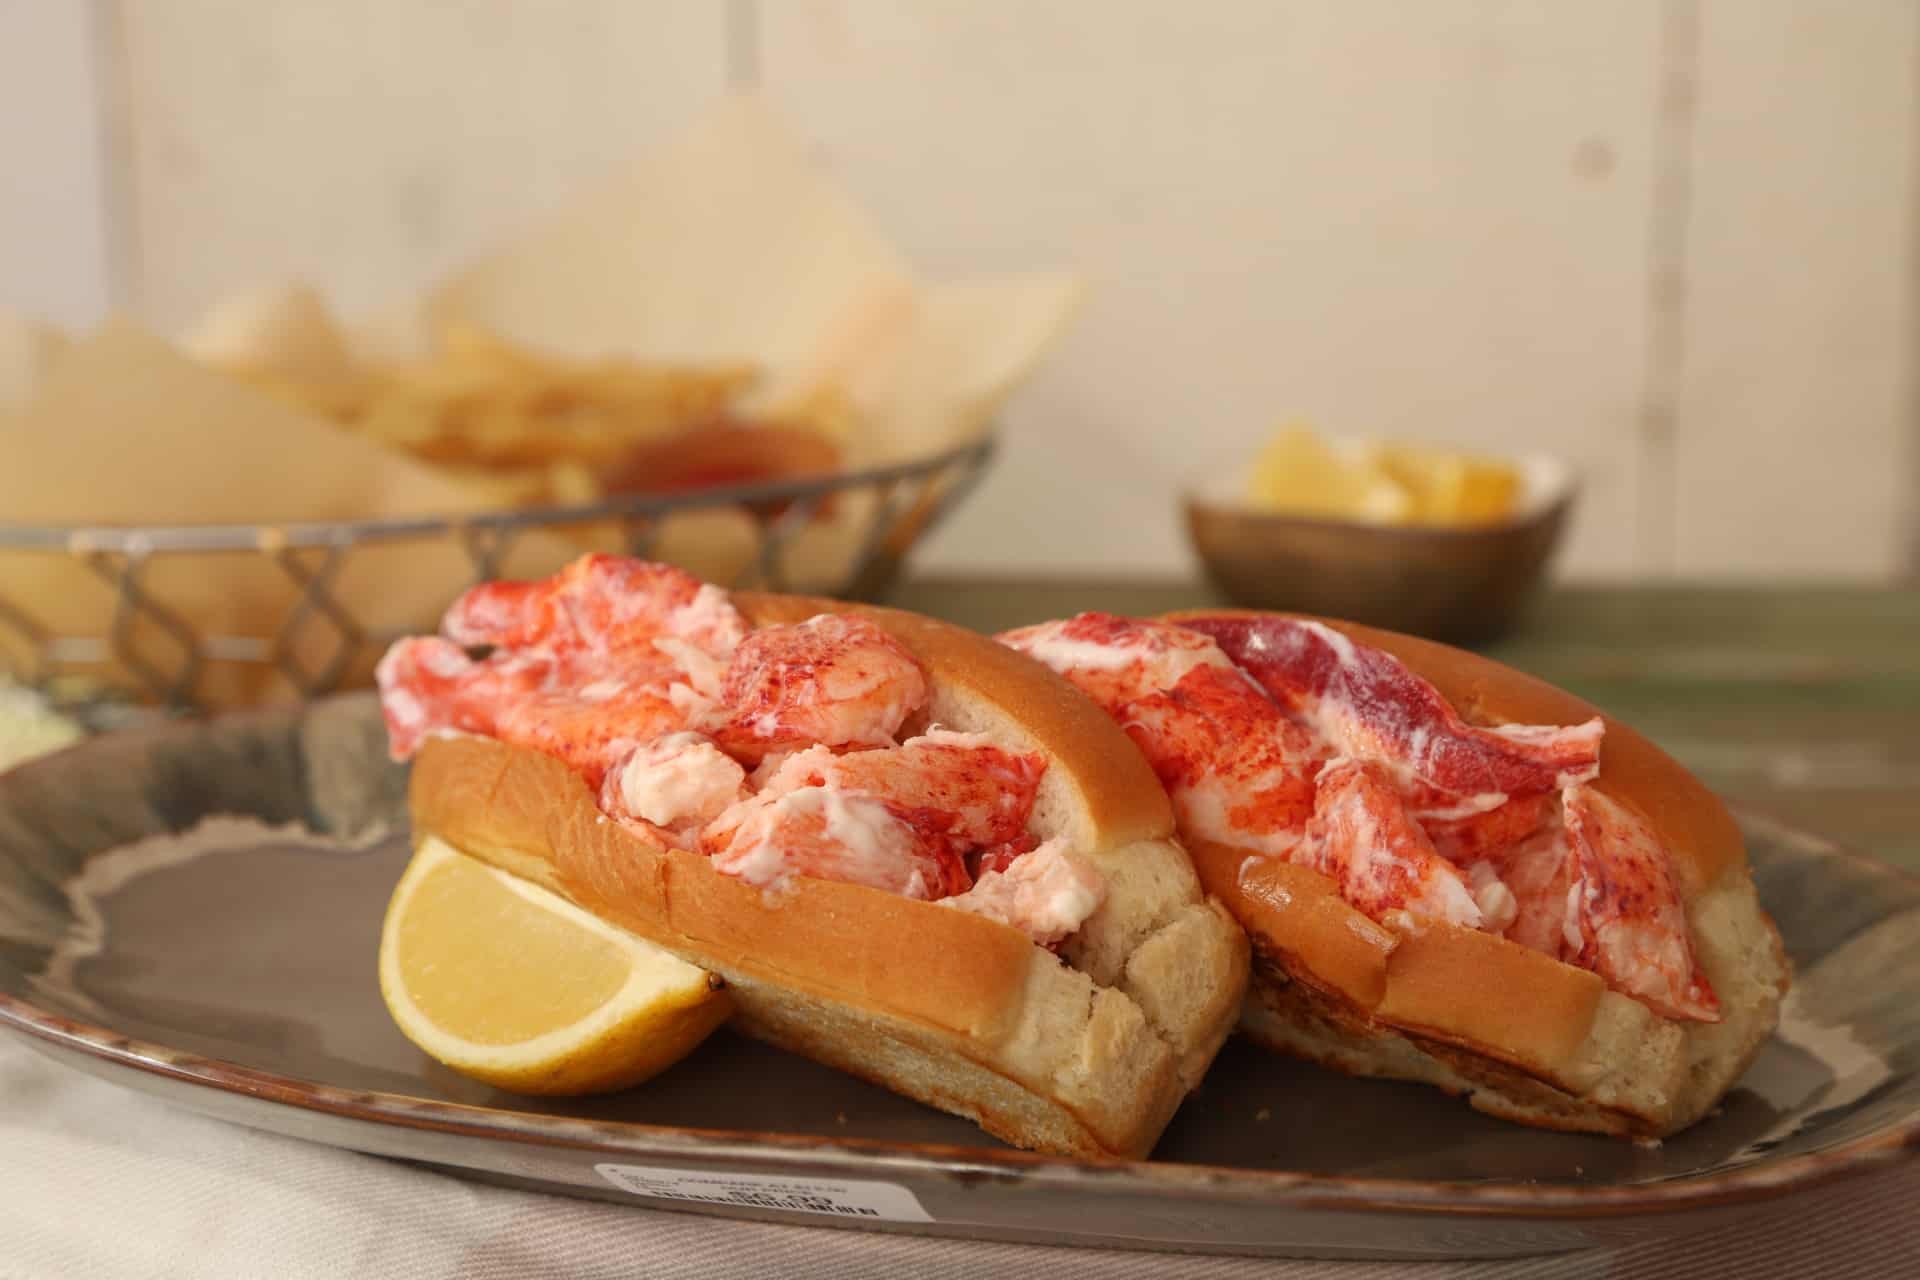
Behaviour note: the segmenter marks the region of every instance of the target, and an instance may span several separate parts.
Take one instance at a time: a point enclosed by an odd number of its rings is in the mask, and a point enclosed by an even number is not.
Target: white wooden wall
[[[494,0],[438,5],[357,0],[99,0],[99,76],[120,163],[98,180],[117,297],[160,325],[179,325],[228,288],[297,275],[321,281],[351,308],[409,289],[674,129],[731,83],[758,83],[919,261],[947,273],[1072,263],[1094,284],[1081,324],[1009,414],[998,473],[930,550],[930,565],[1118,572],[1185,569],[1173,484],[1245,456],[1280,418],[1501,449],[1546,448],[1576,459],[1588,487],[1567,567],[1584,575],[1888,576],[1907,569],[1920,463],[1915,394],[1919,8],[1912,0],[1622,0],[1600,5],[1522,0],[913,0],[575,0],[543,6]],[[16,242],[41,224],[6,208],[1,217],[0,304],[23,297],[14,273],[52,269]],[[0,73],[8,38],[34,0],[0,0]],[[0,125],[0,162],[32,146]],[[0,107],[31,99],[0,74]],[[74,297],[96,287],[74,265]]]
[[[106,312],[113,290],[106,93],[101,54],[103,32],[98,13],[88,4],[0,0],[0,305],[67,325],[93,324]]]

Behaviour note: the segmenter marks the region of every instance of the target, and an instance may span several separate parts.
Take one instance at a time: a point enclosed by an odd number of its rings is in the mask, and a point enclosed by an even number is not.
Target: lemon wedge
[[[513,1092],[561,1096],[630,1088],[690,1054],[728,1015],[732,1001],[717,978],[649,943],[610,926],[557,896],[455,851],[432,837],[420,846],[395,889],[384,923],[379,960],[382,995],[398,1028],[427,1054],[462,1074]]]
[[[1347,458],[1306,428],[1290,427],[1277,432],[1258,456],[1253,468],[1250,497],[1257,505],[1290,513],[1387,524],[1402,523],[1414,516],[1414,498],[1400,481],[1362,459]]]
[[[1381,444],[1369,450],[1370,460],[1382,473],[1393,478],[1412,496],[1416,521],[1440,524],[1474,524],[1502,520],[1511,514],[1519,499],[1519,476],[1513,467],[1499,462],[1460,453],[1396,444]]]
[[[1251,502],[1273,511],[1379,524],[1472,525],[1499,521],[1512,515],[1520,497],[1519,471],[1506,463],[1462,453],[1394,443],[1329,443],[1307,428],[1285,427],[1274,434],[1254,463],[1249,491]]]

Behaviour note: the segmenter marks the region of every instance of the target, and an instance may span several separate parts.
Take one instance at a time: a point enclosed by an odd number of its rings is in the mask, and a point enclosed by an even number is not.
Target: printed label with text
[[[898,1184],[880,1181],[769,1176],[740,1173],[711,1173],[661,1167],[603,1163],[595,1166],[597,1172],[614,1186],[639,1196],[880,1221],[933,1222],[911,1191]]]

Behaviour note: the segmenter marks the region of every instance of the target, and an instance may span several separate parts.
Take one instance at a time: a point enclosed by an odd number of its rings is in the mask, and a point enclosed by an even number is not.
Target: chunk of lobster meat
[[[805,787],[822,786],[826,784],[826,771],[838,757],[838,753],[826,746],[816,746],[766,756],[748,776],[748,786],[756,799],[768,800]]]
[[[480,732],[563,759],[597,788],[607,770],[637,746],[706,717],[721,692],[721,672],[746,627],[723,594],[673,567],[590,554],[543,581],[490,583],[470,590],[447,612],[444,638],[413,638],[397,642],[380,663],[379,680],[394,753],[403,759],[434,731]],[[472,659],[461,646],[492,646],[484,659]]]
[[[441,619],[441,634],[454,643],[470,648],[489,647],[519,647],[536,643],[536,635],[543,635],[551,629],[547,605],[555,587],[555,579],[539,580],[497,580],[480,583],[464,591],[448,608]]]
[[[1598,773],[1603,721],[1597,717],[1577,726],[1508,726],[1484,728],[1468,724],[1431,684],[1383,650],[1359,644],[1322,623],[1273,616],[1194,618],[1179,624],[1209,637],[1281,705],[1312,726],[1339,753],[1390,764],[1413,803],[1415,815],[1455,817],[1493,808],[1512,796],[1550,792],[1593,779]]]
[[[1563,936],[1570,962],[1593,970],[1611,987],[1637,999],[1665,1017],[1715,1023],[1721,1019],[1719,1002],[1693,951],[1685,909],[1670,870],[1668,858],[1649,824],[1633,811],[1591,788],[1576,785],[1564,792],[1563,809],[1572,861]]]
[[[1054,947],[1073,934],[1100,906],[1106,895],[1105,877],[1087,858],[1070,850],[1064,840],[1054,838],[1015,860],[1004,870],[987,870],[969,890],[941,900],[943,905],[992,919],[1022,931],[1039,946]]]
[[[699,831],[729,807],[747,798],[746,772],[709,739],[697,733],[683,731],[664,735],[637,747],[606,772],[599,792],[600,810],[620,821],[643,824],[682,848],[697,849]]]
[[[397,761],[409,759],[431,733],[448,730],[478,734],[491,734],[505,689],[497,674],[478,665],[458,645],[439,637],[406,637],[394,643],[375,668],[383,715],[388,730],[390,755]]]
[[[1481,914],[1481,928],[1494,933],[1505,932],[1516,920],[1519,913],[1519,901],[1492,862],[1479,862],[1460,868],[1470,893]]]
[[[442,633],[460,645],[547,649],[563,654],[570,651],[611,652],[648,648],[656,637],[672,637],[709,652],[729,654],[746,635],[746,626],[724,592],[673,566],[606,554],[580,556],[551,578],[535,581],[503,581],[480,584],[462,595],[443,617]]]
[[[1122,726],[1148,757],[1174,802],[1184,828],[1195,835],[1276,856],[1289,856],[1302,842],[1315,805],[1315,779],[1326,756],[1309,733],[1280,714],[1268,700],[1238,678],[1211,667],[1197,667],[1169,689],[1145,695],[1121,709]]]
[[[1515,916],[1503,931],[1507,939],[1557,959],[1566,957],[1565,928],[1571,861],[1566,829],[1556,813],[1550,811],[1547,823],[1517,843],[1490,851],[1483,860],[1477,858],[1466,864],[1470,877],[1478,867],[1490,867],[1514,897]]]
[[[1345,901],[1375,921],[1397,910],[1470,928],[1482,928],[1485,914],[1462,873],[1438,854],[1418,824],[1407,813],[1389,779],[1376,765],[1341,759],[1326,766],[1318,780],[1315,812],[1307,830],[1308,842],[1296,859],[1334,879]]]
[[[1016,861],[1039,846],[1039,838],[1029,833],[1024,833],[1018,837],[1005,843],[977,850],[966,857],[967,870],[976,883],[988,872],[1008,870]]]
[[[1554,793],[1515,796],[1491,810],[1469,816],[1451,819],[1421,817],[1419,822],[1440,854],[1457,865],[1465,866],[1491,858],[1502,851],[1516,847],[1550,824],[1557,814],[1558,796]]]
[[[608,771],[641,745],[680,728],[685,721],[667,683],[642,684],[637,682],[623,685],[600,700],[590,702],[566,691],[538,693],[507,701],[497,710],[491,734],[502,741],[535,750],[562,760],[582,776],[590,788],[600,789]]]
[[[1009,632],[999,640],[1044,662],[1089,695],[1123,726],[1154,767],[1190,834],[1285,857],[1301,843],[1315,804],[1314,777],[1329,754],[1306,728],[1294,723],[1207,638],[1170,624],[1084,613],[1072,619]]]
[[[669,691],[675,670],[657,658],[651,667],[631,666],[618,679],[605,677],[583,684],[562,664],[545,655],[500,653],[476,662],[454,643],[438,637],[410,637],[394,643],[375,671],[395,759],[408,759],[428,736],[445,731],[483,734],[548,752],[583,768],[596,787],[606,766],[636,744],[675,727],[679,718]]]
[[[934,730],[898,746],[838,753],[821,746],[787,755],[776,769],[763,777],[756,799],[770,799],[806,787],[825,787],[882,803],[897,817],[923,834],[941,837],[963,852],[982,846],[999,846],[1022,840],[1047,763],[1041,754],[1009,752],[981,736]]]
[[[454,643],[437,637],[416,637],[398,641],[378,664],[377,675],[394,758],[408,759],[426,738],[444,730],[481,734],[556,756],[581,771],[590,786],[599,787],[606,770],[639,745],[685,724],[678,670],[658,655],[610,673],[604,667],[583,675],[549,654],[503,651],[476,662]]]
[[[1166,623],[1089,611],[1074,617],[1005,632],[996,637],[998,642],[1027,654],[1067,678],[1110,713],[1145,694],[1172,687],[1195,668],[1205,666],[1233,674],[1233,665],[1217,644],[1192,631]]]
[[[818,743],[838,747],[891,745],[900,728],[928,699],[928,683],[920,664],[907,649],[868,619],[839,615],[821,615],[798,624],[765,628],[749,635],[737,648],[725,673],[713,737],[733,756],[755,763],[766,755]]]
[[[1005,844],[1024,834],[1048,762],[1042,754],[1010,752],[994,745],[984,736],[933,730],[891,749],[855,751],[835,756],[821,772],[828,785],[874,797],[920,830],[939,833],[964,848]]]
[[[700,843],[716,870],[764,888],[778,888],[797,876],[856,884],[920,900],[943,899],[971,887],[962,859],[942,837],[919,832],[877,800],[819,786],[806,786],[772,795],[762,793],[731,807],[703,832]]]

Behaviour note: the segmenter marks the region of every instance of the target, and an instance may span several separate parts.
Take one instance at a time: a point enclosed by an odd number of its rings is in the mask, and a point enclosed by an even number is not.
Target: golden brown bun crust
[[[1477,1107],[1529,1123],[1613,1133],[1669,1133],[1693,1121],[1735,1080],[1773,1027],[1788,972],[1777,934],[1753,897],[1741,831],[1719,799],[1648,739],[1572,695],[1488,659],[1433,642],[1330,619],[1312,619],[1393,655],[1434,686],[1467,719],[1481,723],[1576,724],[1601,715],[1606,725],[1597,789],[1646,815],[1670,846],[1701,965],[1721,997],[1727,1022],[1715,1027],[1666,1022],[1606,988],[1597,975],[1491,934],[1430,922],[1409,933],[1373,921],[1344,901],[1333,881],[1313,870],[1249,856],[1244,849],[1187,838],[1202,884],[1244,924],[1259,960],[1242,1027],[1265,1044],[1350,1071],[1419,1079],[1471,1095]],[[1226,609],[1169,613],[1165,621],[1263,615]]]
[[[409,793],[414,825],[477,857],[499,848],[539,853],[551,876],[509,866],[508,870],[542,882],[602,919],[665,945],[697,943],[718,964],[815,993],[861,1001],[964,1034],[991,1034],[1016,1002],[1033,947],[1021,933],[986,918],[851,884],[799,877],[777,895],[714,871],[707,857],[647,842],[601,814],[584,781],[561,761],[540,753],[480,737],[431,740],[416,757]]]
[[[431,739],[415,757],[409,796],[414,830],[559,893],[589,911],[728,979],[742,1029],[979,1121],[990,1132],[1020,1145],[1083,1155],[1143,1156],[1211,1060],[1238,1014],[1249,971],[1245,936],[1220,904],[1205,900],[1184,854],[1172,840],[1172,808],[1138,749],[1099,709],[1044,666],[973,634],[909,614],[813,600],[741,594],[734,603],[755,626],[798,621],[822,612],[859,612],[901,641],[927,667],[935,710],[965,729],[990,729],[1050,757],[1034,821],[1049,834],[1067,834],[1109,879],[1108,901],[1081,927],[1068,952],[1097,957],[1099,982],[1004,925],[969,913],[856,885],[799,877],[771,893],[714,871],[708,859],[639,836],[602,815],[584,780],[558,759],[483,737]]]
[[[1596,975],[1491,934],[1432,921],[1418,933],[1402,932],[1371,920],[1342,899],[1332,879],[1311,869],[1260,857],[1249,862],[1245,851],[1211,841],[1189,839],[1189,851],[1204,887],[1237,915],[1266,964],[1338,997],[1377,1019],[1467,1047],[1535,1073],[1552,1076],[1573,1061],[1586,1040],[1604,984]],[[1507,993],[1508,999],[1487,1000],[1488,991]]]

